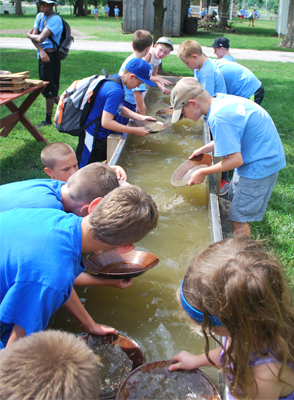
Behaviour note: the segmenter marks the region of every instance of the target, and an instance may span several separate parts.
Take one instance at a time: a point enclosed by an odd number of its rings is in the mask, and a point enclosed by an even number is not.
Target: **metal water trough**
[[[223,236],[221,223],[219,201],[218,197],[221,174],[214,175],[208,175],[207,198],[211,231],[211,236],[213,243],[217,242],[223,239]],[[109,158],[108,165],[119,165],[119,160],[120,156],[123,152],[125,144],[128,139],[128,134],[123,134],[119,140],[115,134],[109,141],[113,140],[119,143],[111,146],[117,146],[113,151],[113,155],[109,154]],[[228,389],[224,382],[223,375],[218,373],[218,389],[223,400],[227,400]],[[203,133],[204,143],[207,144],[211,141],[209,127],[206,118],[203,119]],[[166,78],[174,83],[175,83],[181,78],[169,77],[164,77]],[[149,87],[147,91],[144,93],[145,97],[145,102],[148,101],[148,92],[153,89]],[[220,160],[213,157],[213,162],[216,163]],[[223,340],[220,336],[218,340]]]
[[[218,197],[217,195],[218,191],[216,182],[219,182],[220,176],[209,175],[208,180],[207,192],[208,200],[209,214],[211,229],[211,236],[213,242],[217,242],[223,239],[221,223],[219,207]],[[111,157],[109,157],[109,165],[114,165],[119,164],[119,158],[122,153],[127,140],[128,140],[128,134],[123,134],[120,138],[116,147]],[[210,143],[210,134],[208,125],[206,120],[204,117],[203,131],[203,135],[205,144]],[[181,78],[169,77],[164,77],[166,78],[174,83],[175,83]],[[145,102],[149,103],[148,102],[148,92],[153,89],[149,87],[149,88],[145,93]],[[114,137],[109,140],[117,140],[117,135],[113,135]]]

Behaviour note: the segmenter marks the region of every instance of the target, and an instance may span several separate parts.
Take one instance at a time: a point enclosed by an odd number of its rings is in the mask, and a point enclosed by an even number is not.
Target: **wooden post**
[[[109,163],[116,149],[118,144],[122,137],[122,135],[116,134],[110,134],[107,138],[107,163]]]

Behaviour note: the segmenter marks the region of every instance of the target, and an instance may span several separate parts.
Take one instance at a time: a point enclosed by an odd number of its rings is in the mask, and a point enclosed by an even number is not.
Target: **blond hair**
[[[152,44],[152,37],[149,31],[145,30],[136,30],[133,35],[133,48],[135,51],[142,52],[148,47],[150,47]]]
[[[277,260],[265,252],[259,242],[250,239],[244,235],[235,235],[234,237],[213,244],[193,261],[186,273],[183,284],[183,291],[185,299],[190,305],[203,313],[202,331],[206,341],[205,353],[210,362],[215,365],[209,357],[209,344],[208,331],[212,333],[212,325],[209,316],[218,317],[230,333],[230,343],[223,351],[220,362],[228,383],[231,395],[236,399],[256,397],[258,389],[252,370],[252,355],[263,358],[269,355],[281,365],[278,376],[279,380],[283,370],[288,362],[294,366],[294,311],[292,294],[286,282],[283,269]],[[253,382],[253,394],[248,391]]]
[[[1,400],[12,399],[33,400],[67,400],[80,399],[78,400],[98,399],[100,380],[98,374],[98,359],[83,340],[78,339],[72,334],[59,331],[47,330],[47,331],[35,333],[29,336],[20,339],[16,342],[1,351],[0,376],[1,381],[0,390],[0,396]]]
[[[177,57],[179,57],[180,59],[181,56],[187,58],[191,57],[194,54],[198,54],[196,55],[200,56],[203,54],[201,45],[196,41],[192,40],[185,40],[180,46],[177,53]]]
[[[72,175],[69,178],[67,182],[68,193],[71,199],[78,202],[91,202],[95,199],[99,197],[103,197],[119,186],[116,174],[113,169],[106,164],[97,162],[96,163],[92,163],[80,169]]]
[[[49,168],[53,170],[56,165],[57,161],[68,155],[73,153],[75,156],[75,153],[71,146],[65,143],[61,142],[55,142],[45,146],[40,155],[43,166]]]
[[[121,245],[132,244],[139,241],[147,235],[150,231],[156,227],[158,218],[158,214],[157,207],[153,199],[140,188],[133,185],[120,187],[115,189],[101,200],[92,213],[87,217],[90,225],[90,235],[95,239],[110,245]]]

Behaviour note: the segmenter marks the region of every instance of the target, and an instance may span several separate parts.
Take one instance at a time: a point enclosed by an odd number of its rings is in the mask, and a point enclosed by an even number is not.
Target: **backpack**
[[[54,118],[55,125],[59,132],[67,133],[73,136],[80,136],[81,133],[91,125],[97,122],[101,119],[101,115],[86,125],[85,124],[99,90],[103,82],[108,81],[118,82],[124,91],[124,86],[122,80],[117,77],[113,77],[107,78],[102,75],[94,75],[74,82],[65,90],[60,98]],[[95,132],[99,129],[97,123]]]
[[[51,36],[53,35],[51,35],[48,37],[56,48],[60,56],[60,59],[63,60],[67,57],[71,45],[74,40],[74,39],[71,35],[71,29],[68,23],[61,17],[60,17],[62,21],[63,27],[63,29],[60,40],[60,45],[58,46]],[[45,28],[48,20],[51,16],[57,15],[59,15],[53,12],[45,19],[43,28]],[[42,13],[39,15],[38,25],[39,27],[43,16]]]

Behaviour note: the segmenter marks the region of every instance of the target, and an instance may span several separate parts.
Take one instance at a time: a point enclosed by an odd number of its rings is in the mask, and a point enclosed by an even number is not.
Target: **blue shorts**
[[[250,179],[239,176],[234,170],[234,175],[231,184],[228,197],[232,201],[229,213],[229,218],[233,221],[243,223],[257,221],[261,221],[265,213],[268,202],[278,177],[278,172],[275,173],[265,178],[259,179]]]

